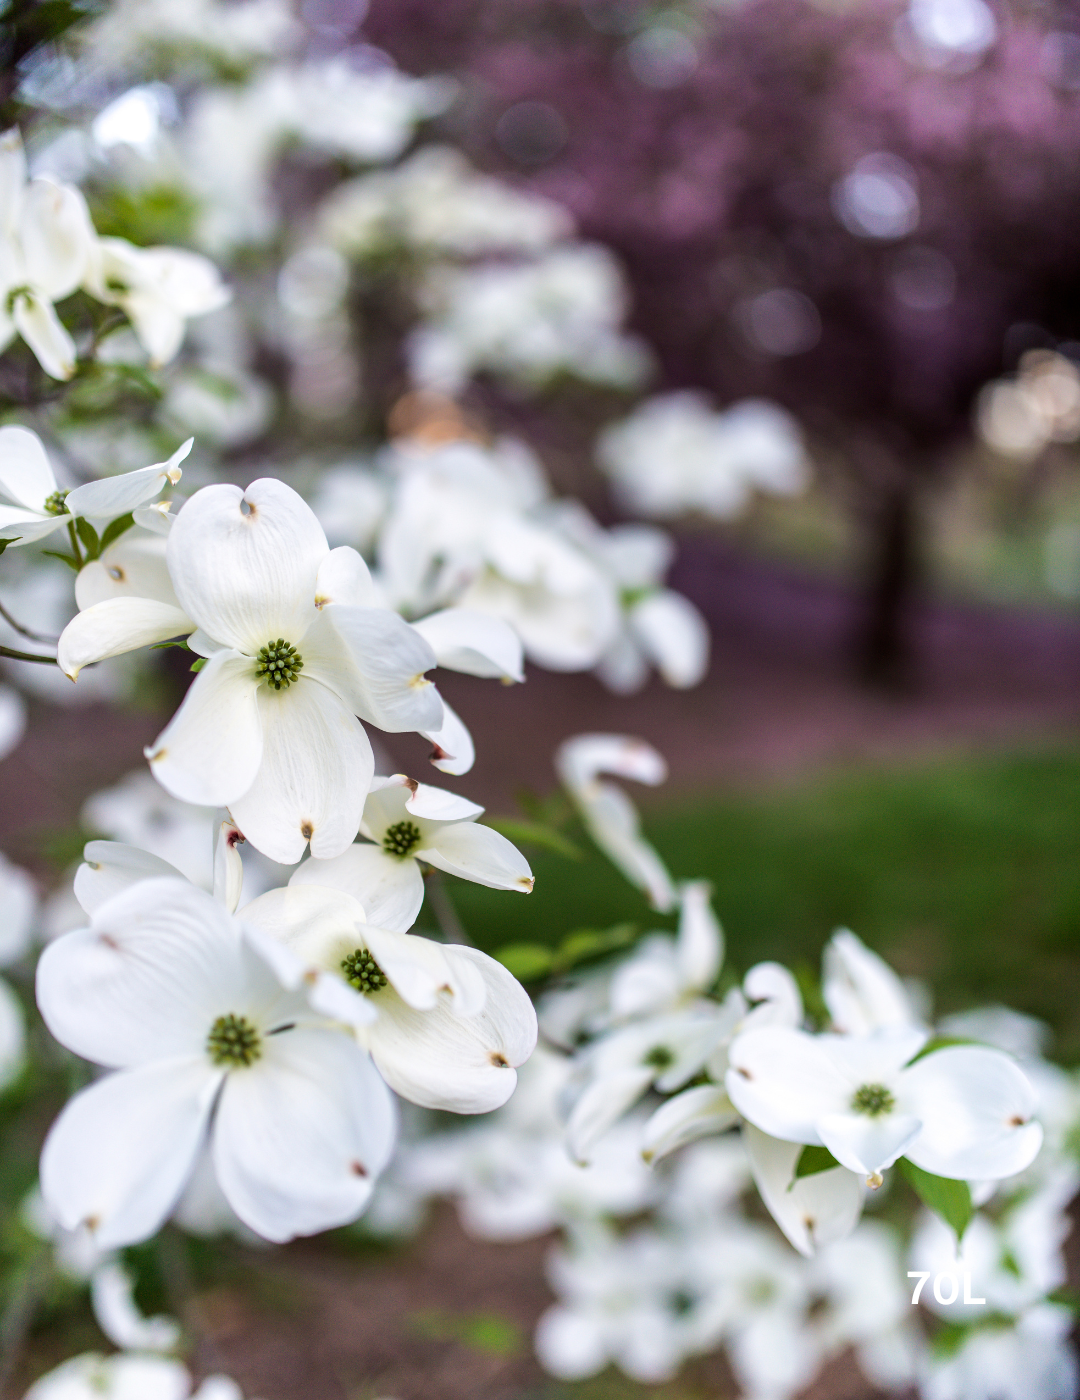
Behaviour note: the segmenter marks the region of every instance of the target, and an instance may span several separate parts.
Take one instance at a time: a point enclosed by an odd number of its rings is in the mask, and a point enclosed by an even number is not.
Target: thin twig
[[[14,1375],[39,1305],[51,1279],[54,1265],[51,1249],[44,1249],[29,1263],[0,1320],[0,1400],[6,1396],[8,1387]]]
[[[56,656],[44,656],[23,652],[0,645],[0,657],[43,664],[58,665]]]
[[[426,885],[430,904],[441,932],[448,943],[471,946],[471,942],[453,904],[441,873],[433,869],[427,876]]]
[[[33,641],[56,644],[60,640],[58,636],[38,633],[21,625],[16,620],[1,602],[0,605],[0,615],[15,631]]]

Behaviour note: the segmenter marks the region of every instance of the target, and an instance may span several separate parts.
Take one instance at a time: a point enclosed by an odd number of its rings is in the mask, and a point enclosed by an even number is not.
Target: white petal
[[[387,609],[350,607],[340,604],[327,604],[306,636],[302,646],[306,672],[336,692],[360,718],[388,732],[423,731],[441,718],[441,701],[424,673],[436,665],[433,652],[399,615]]]
[[[130,320],[137,337],[146,350],[152,367],[158,368],[169,363],[177,354],[183,341],[186,325],[185,318],[155,295],[132,291],[119,300]]]
[[[582,818],[594,842],[632,885],[643,890],[654,908],[664,913],[676,903],[676,893],[667,869],[655,848],[641,836],[637,812],[630,800],[622,790],[610,783],[596,783],[579,803]]]
[[[190,437],[167,462],[153,465],[134,471],[88,483],[71,491],[65,502],[68,512],[75,516],[113,519],[124,515],[147,502],[169,483],[175,484],[180,475],[179,463],[187,457],[194,440]]]
[[[59,517],[43,516],[20,508],[0,505],[0,539],[8,539],[9,547],[25,545],[46,537],[58,529],[64,528],[71,518],[65,514]]]
[[[40,1169],[42,1193],[49,1210],[62,1227],[72,1231],[86,1225],[100,1249],[114,1248],[148,1239],[160,1227],[177,1201],[203,1139],[221,1076],[204,1056],[162,1061],[113,1074],[83,1090],[70,1101],[52,1127],[44,1145]]]
[[[620,735],[591,733],[576,736],[560,745],[556,755],[556,766],[563,782],[575,793],[590,785],[599,773],[606,773],[655,786],[665,781],[667,776],[667,764],[658,752],[642,740]]]
[[[38,962],[36,989],[39,1009],[53,1036],[84,1058],[112,1068],[159,1058],[202,1054],[210,1027],[218,1015],[243,1010],[250,1002],[254,980],[242,952],[239,930],[224,908],[205,892],[180,879],[156,878],[142,881],[108,900],[94,911],[90,927],[65,934],[48,945]],[[266,987],[274,989],[266,973]]]
[[[57,649],[58,663],[65,674],[75,681],[83,666],[179,636],[185,636],[193,630],[193,623],[182,611],[165,603],[137,597],[114,597],[96,604],[77,614],[62,632]]]
[[[37,886],[29,873],[0,856],[0,966],[10,965],[26,954],[30,949],[34,940],[34,928],[38,905]]]
[[[181,1336],[180,1323],[166,1316],[144,1317],[134,1300],[134,1278],[121,1262],[113,1259],[104,1261],[96,1267],[91,1277],[91,1300],[95,1318],[105,1335],[116,1346],[122,1349],[169,1352],[178,1344]]]
[[[863,1181],[861,1176],[844,1168],[834,1168],[795,1180],[795,1168],[803,1149],[801,1144],[785,1142],[769,1136],[748,1123],[743,1126],[742,1134],[755,1182],[764,1203],[791,1244],[804,1256],[811,1257],[816,1249],[849,1235],[860,1219],[863,1199]]]
[[[394,775],[394,779],[388,780],[388,784],[396,779],[402,779],[404,786],[410,791],[405,801],[405,810],[424,821],[443,822],[458,822],[471,821],[483,814],[484,808],[459,795],[440,788],[416,782],[401,775]]]
[[[25,1017],[20,1000],[7,982],[0,978],[0,1090],[11,1083],[21,1072],[26,1062],[26,1034]]]
[[[18,746],[26,730],[26,706],[19,692],[8,686],[0,685],[0,761]]]
[[[470,771],[475,760],[475,751],[470,732],[453,709],[442,699],[442,721],[439,727],[424,729],[420,731],[435,747],[430,762],[440,771],[453,775],[460,776]]]
[[[0,229],[10,235],[15,234],[19,215],[22,209],[27,179],[27,166],[24,148],[18,128],[14,127],[0,134]]]
[[[328,860],[312,858],[300,865],[289,881],[290,887],[301,885],[323,886],[344,891],[358,900],[366,912],[368,922],[378,927],[404,932],[412,927],[423,903],[424,883],[417,863],[411,856],[404,859],[389,855],[380,846],[366,843],[353,843],[343,854]]]
[[[168,536],[167,559],[177,595],[186,612],[216,641],[252,656],[279,636],[296,646],[316,616],[315,601],[317,571],[329,551],[321,526],[302,498],[283,482],[266,479],[253,482],[245,493],[235,486],[219,484],[202,488],[183,506]]]
[[[1035,1089],[1017,1065],[1004,1052],[976,1046],[952,1046],[931,1052],[902,1073],[899,1089],[904,1105],[924,1119],[923,1132],[907,1154],[915,1164],[937,1175],[968,1179],[999,1179],[1024,1170],[1037,1155],[1043,1139],[1040,1125],[1030,1120],[1036,1105]]]
[[[489,614],[461,608],[451,608],[432,614],[411,625],[432,647],[439,666],[475,676],[521,682],[524,678],[522,646],[517,634],[509,624]]]
[[[604,1075],[590,1083],[575,1104],[567,1124],[567,1147],[574,1160],[583,1164],[588,1162],[595,1143],[650,1087],[655,1076],[655,1068],[635,1066]]]
[[[395,1133],[395,1114],[392,1098],[366,1055],[350,1038],[340,1032],[300,1029],[266,1039],[263,1057],[252,1068],[231,1073],[223,1090],[214,1128],[212,1149],[215,1168],[223,1192],[241,1220],[269,1240],[282,1241],[342,1225],[358,1217],[367,1204],[375,1181],[391,1155]]]
[[[246,794],[256,779],[263,756],[262,724],[257,697],[258,684],[251,659],[231,649],[214,654],[192,683],[179,710],[150,749],[145,751],[155,778],[176,798],[204,806],[228,806]]]
[[[643,1129],[642,1154],[649,1161],[656,1161],[682,1146],[701,1137],[723,1132],[739,1121],[739,1117],[723,1087],[707,1084],[687,1089],[669,1099],[649,1118]]]
[[[261,685],[256,695],[262,730],[262,760],[253,783],[243,795],[228,804],[246,839],[271,859],[292,865],[302,858],[309,843],[313,854],[328,858],[344,852],[356,836],[374,768],[371,746],[364,729],[336,695],[305,675],[280,693]]]
[[[378,608],[382,605],[378,590],[374,584],[366,562],[356,550],[346,546],[340,546],[331,550],[319,567],[316,584],[316,606],[320,608],[331,602],[362,609]]]
[[[444,950],[454,959],[468,959],[483,975],[488,992],[482,1013],[462,1018],[441,1002],[429,1011],[415,1011],[397,997],[375,996],[380,1018],[368,1034],[373,1059],[390,1086],[404,1097],[424,1107],[469,1114],[487,1112],[504,1104],[517,1084],[516,1067],[527,1059],[536,1043],[536,1020],[530,999],[514,978],[500,964],[473,949],[455,947]]]
[[[817,1129],[821,1141],[841,1164],[851,1171],[864,1173],[868,1177],[881,1173],[907,1151],[921,1132],[923,1125],[920,1119],[912,1115],[893,1112],[875,1118],[855,1113],[847,1112],[822,1115],[817,1121]]]
[[[441,995],[453,990],[455,977],[446,957],[444,946],[422,936],[400,933],[368,925],[363,928],[364,941],[394,989],[406,1004],[414,1009],[427,1012],[439,1005]]]
[[[684,986],[701,991],[707,990],[716,979],[723,961],[724,951],[723,933],[710,904],[711,887],[705,880],[685,883],[680,890],[680,914],[676,956],[681,980]]]
[[[56,480],[43,445],[37,434],[19,426],[0,427],[0,490],[15,503],[39,513],[43,510],[46,499],[57,490]]]
[[[132,596],[167,604],[179,610],[179,604],[169,576],[165,554],[167,541],[162,537],[131,528],[106,549],[99,559],[86,562],[78,573],[75,586],[76,600],[80,609],[84,610],[109,598]]]
[[[233,821],[224,821],[219,824],[215,842],[214,857],[214,877],[213,896],[231,912],[235,912],[241,898],[243,886],[243,864],[238,847],[244,842],[244,837]]]
[[[707,623],[698,609],[683,596],[670,590],[662,589],[650,594],[630,610],[628,620],[631,630],[668,685],[677,688],[690,688],[700,683],[709,669],[710,635]]]
[[[836,1032],[857,1035],[866,1034],[879,1027],[910,1024],[916,1021],[908,996],[900,980],[884,960],[870,950],[850,931],[842,929],[834,933],[824,952],[822,993]]]
[[[76,364],[76,347],[70,335],[59,319],[50,301],[30,292],[24,292],[15,299],[11,314],[15,326],[47,374],[58,380],[68,380],[74,375]]]
[[[250,901],[241,912],[244,924],[258,929],[284,943],[307,965],[339,970],[335,960],[339,961],[358,945],[366,911],[347,892],[327,886],[295,884],[290,882],[289,886],[270,890]],[[295,978],[288,978],[284,985],[300,985]]]
[[[597,1320],[588,1315],[557,1304],[547,1309],[539,1320],[534,1337],[536,1354],[545,1370],[559,1379],[570,1381],[585,1379],[602,1371],[610,1357],[603,1332]]]
[[[533,889],[534,878],[526,859],[509,840],[491,828],[471,822],[460,822],[447,825],[426,834],[423,846],[415,851],[415,856],[442,870],[488,887],[527,893]]]
[[[767,1133],[786,1140],[811,1144],[820,1142],[815,1124],[825,1114],[845,1111],[850,1099],[852,1088],[818,1038],[782,1026],[747,1030],[733,1041],[729,1049],[730,1068],[725,1080],[730,1098],[743,1116]]]
[[[745,976],[742,986],[746,998],[753,1006],[744,1023],[747,1028],[765,1025],[778,1025],[796,1029],[803,1020],[802,998],[796,980],[787,968],[776,962],[763,962],[752,967]]]
[[[30,182],[24,193],[24,205],[20,222],[23,248],[29,280],[51,300],[59,300],[76,290],[85,273],[94,233],[85,201],[81,193],[70,185],[61,185],[43,177]]]
[[[102,840],[86,842],[83,861],[77,869],[74,879],[74,894],[84,911],[90,916],[107,900],[144,880],[161,877],[183,879],[181,872],[162,858],[129,844]]]

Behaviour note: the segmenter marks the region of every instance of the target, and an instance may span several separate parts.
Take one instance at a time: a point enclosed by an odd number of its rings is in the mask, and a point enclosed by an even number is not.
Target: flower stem
[[[426,885],[429,902],[441,932],[448,943],[471,946],[471,942],[453,904],[442,874],[433,869],[427,876]]]
[[[23,652],[0,645],[0,657],[43,664],[58,665],[56,656],[44,656]]]

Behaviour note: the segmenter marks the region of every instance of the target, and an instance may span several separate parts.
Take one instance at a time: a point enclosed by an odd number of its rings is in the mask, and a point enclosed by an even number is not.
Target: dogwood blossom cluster
[[[540,1319],[534,1342],[539,1360],[557,1378],[581,1379],[613,1364],[643,1384],[670,1381],[688,1358],[723,1348],[745,1395],[793,1396],[848,1347],[872,1385],[933,1400],[1072,1396],[1080,1382],[1062,1287],[1069,1204],[1080,1188],[1080,1168],[1069,1140],[1080,1120],[1080,1081],[1041,1057],[1044,1027],[1016,1013],[994,1007],[930,1023],[922,989],[909,987],[849,930],[835,932],[824,953],[821,986],[828,1027],[810,1030],[799,986],[780,964],[759,963],[719,998],[725,943],[705,885],[668,881],[678,931],[652,933],[622,958],[572,976],[542,996],[538,1007],[544,1047],[531,1059],[512,1104],[477,1128],[432,1133],[403,1145],[395,1173],[398,1228],[416,1223],[431,1195],[451,1196],[468,1233],[489,1240],[525,1239],[559,1229],[546,1272],[557,1301]],[[626,795],[601,773],[657,781],[663,760],[639,740],[586,735],[563,746],[559,767],[609,854],[635,883],[661,862],[637,829],[627,842]],[[959,1229],[909,1197],[899,1218],[896,1199],[906,1190],[894,1164],[902,1157],[932,1177],[962,1181],[978,1209]],[[956,1279],[958,1291],[943,1305],[932,1289],[937,1278]],[[913,1310],[906,1272],[930,1280]],[[755,1194],[780,1228],[767,1229],[750,1204]]]

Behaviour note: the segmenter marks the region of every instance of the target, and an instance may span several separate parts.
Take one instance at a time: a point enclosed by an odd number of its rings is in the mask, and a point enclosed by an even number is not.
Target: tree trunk
[[[862,615],[856,640],[856,661],[860,675],[866,684],[893,692],[911,690],[915,679],[915,660],[910,628],[909,608],[917,575],[917,530],[914,486],[910,478],[895,482],[883,491],[871,525],[871,554]]]

